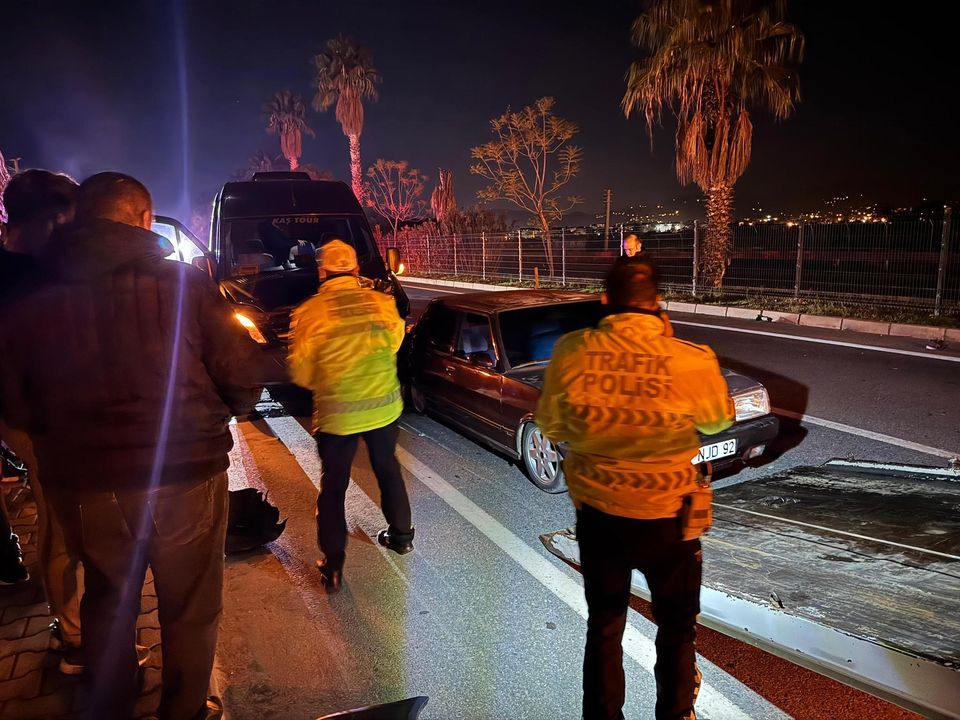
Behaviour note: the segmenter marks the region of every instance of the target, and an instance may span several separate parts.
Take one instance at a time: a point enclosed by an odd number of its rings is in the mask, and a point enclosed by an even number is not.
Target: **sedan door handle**
[[[444,366],[444,368],[445,374],[449,375],[453,375],[455,371],[455,367],[453,366]]]

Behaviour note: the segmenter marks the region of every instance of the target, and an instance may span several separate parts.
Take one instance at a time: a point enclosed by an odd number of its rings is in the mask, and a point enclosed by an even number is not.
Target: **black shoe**
[[[334,594],[340,591],[342,586],[342,569],[338,569],[328,568],[322,560],[318,560],[316,566],[320,573],[321,581],[325,588],[327,594]]]
[[[389,528],[378,532],[377,539],[378,543],[398,554],[402,555],[411,552],[413,548],[414,529],[402,534]]]

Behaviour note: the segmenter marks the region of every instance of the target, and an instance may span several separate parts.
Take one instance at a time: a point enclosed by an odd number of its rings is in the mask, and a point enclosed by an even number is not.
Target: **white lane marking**
[[[933,555],[951,560],[960,560],[960,556],[950,554],[924,548],[845,531],[837,529],[759,512],[735,506],[714,502],[713,506],[781,522],[824,531],[835,534],[914,551],[920,553]]]
[[[444,501],[559,599],[586,620],[588,614],[582,586],[554,566],[513,533],[405,449],[398,446],[397,455],[402,466]],[[749,716],[710,684],[703,682],[698,701],[698,707],[708,718],[747,720]],[[654,643],[628,622],[623,637],[623,651],[650,673],[657,657]]]
[[[780,333],[733,327],[728,327],[707,323],[700,323],[688,321],[675,320],[671,319],[672,324],[681,325],[764,336],[782,339],[844,347],[886,353],[918,357],[937,360],[960,363],[960,357],[955,356],[941,355],[912,351],[834,340],[806,337],[784,333]]]
[[[917,443],[900,438],[860,428],[853,426],[779,408],[771,408],[774,414],[799,420],[808,423],[882,442],[888,444],[947,459],[956,458],[960,452],[956,451],[950,451]]]

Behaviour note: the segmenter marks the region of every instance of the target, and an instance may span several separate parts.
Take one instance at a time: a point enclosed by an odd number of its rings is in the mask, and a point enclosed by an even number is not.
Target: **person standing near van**
[[[38,259],[45,253],[55,232],[74,220],[78,183],[68,176],[39,169],[31,169],[18,174],[7,185],[3,197],[8,216],[4,245],[0,250],[0,318],[7,312],[8,306],[41,287],[46,278]],[[67,547],[62,527],[46,503],[31,442],[26,433],[9,425],[0,407],[0,438],[27,466],[28,478],[38,511],[38,529],[37,544],[44,587],[54,621],[52,625],[56,644],[65,652],[59,667],[66,672],[76,672],[76,667],[70,663],[70,649],[79,647],[81,640],[79,598],[81,586],[76,552]],[[12,563],[0,569],[0,585],[19,566],[18,545],[11,539],[0,553],[0,563]],[[13,536],[0,520],[0,542]],[[25,568],[18,576],[25,579]]]
[[[380,490],[382,509],[389,526],[378,533],[378,543],[402,555],[412,550],[414,534],[409,500],[395,451],[398,432],[397,421],[404,407],[395,358],[405,335],[405,323],[399,316],[393,297],[360,285],[357,255],[351,246],[336,238],[322,245],[317,252],[321,286],[317,294],[298,307],[292,315],[289,366],[293,382],[313,392],[313,431],[322,465],[316,515],[318,544],[323,557],[316,563],[327,592],[334,593],[341,588],[347,538],[345,499],[352,463],[360,438],[364,439]]]
[[[170,251],[163,238],[150,231],[153,216],[150,192],[133,177],[107,171],[86,179],[78,189],[76,219],[57,239],[56,251],[44,259],[52,280],[8,310],[0,323],[0,355],[3,359],[3,402],[32,440],[47,497],[84,567],[85,590],[81,601],[82,639],[80,658],[88,689],[84,720],[127,720],[138,696],[136,626],[147,565],[155,578],[163,656],[161,699],[157,715],[163,720],[192,720],[205,716],[222,603],[231,417],[251,412],[262,392],[252,374],[258,350],[207,275],[188,265],[164,259]]]
[[[651,593],[652,614],[657,625],[655,678],[657,687],[656,720],[693,720],[699,677],[694,657],[702,562],[699,535],[709,526],[710,488],[691,460],[699,451],[698,430],[710,435],[733,424],[733,407],[716,357],[708,347],[675,339],[659,307],[655,266],[644,254],[617,260],[606,278],[604,300],[610,311],[597,327],[564,335],[555,346],[535,417],[544,435],[554,443],[568,443],[563,467],[577,514],[576,526],[588,613],[586,645],[583,666],[583,719],[588,720],[621,720],[625,694],[622,647],[633,568],[643,572]]]

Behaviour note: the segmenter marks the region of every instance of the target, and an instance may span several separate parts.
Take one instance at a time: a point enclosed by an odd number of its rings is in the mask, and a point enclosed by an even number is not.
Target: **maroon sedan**
[[[533,419],[545,371],[556,340],[565,333],[596,325],[605,313],[597,295],[554,290],[518,290],[450,295],[432,301],[410,334],[404,355],[410,402],[417,412],[429,412],[520,462],[532,482],[547,492],[565,491],[560,452],[541,434]],[[704,438],[700,453],[690,461],[710,460],[715,466],[758,456],[778,433],[778,419],[771,414],[768,394],[762,383],[724,368],[723,372],[736,407],[736,424],[726,431]]]

